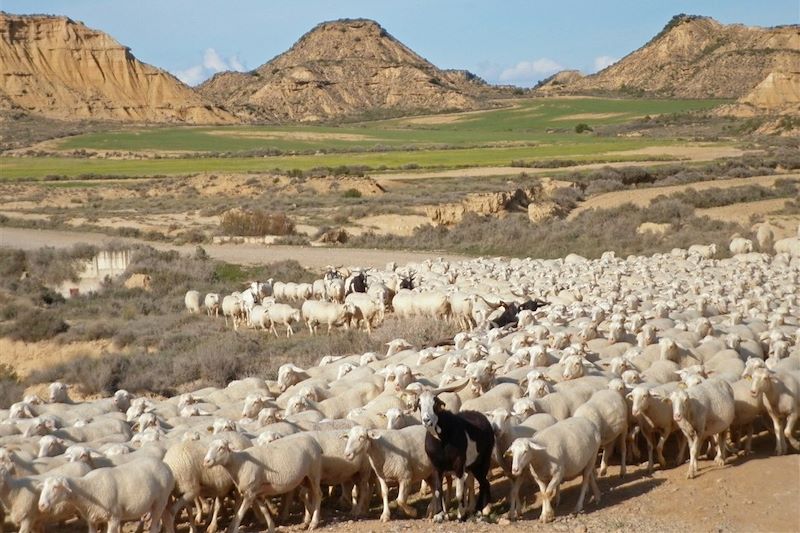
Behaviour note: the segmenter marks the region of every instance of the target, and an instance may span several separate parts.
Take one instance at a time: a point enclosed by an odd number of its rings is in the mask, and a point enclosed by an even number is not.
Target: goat
[[[456,477],[456,497],[458,501],[458,520],[465,520],[467,510],[464,499],[464,488],[471,475],[479,482],[479,492],[475,508],[485,516],[489,514],[490,486],[487,476],[490,469],[495,437],[492,426],[484,414],[474,411],[462,411],[456,414],[446,409],[443,401],[437,395],[446,392],[457,392],[465,387],[470,381],[466,380],[444,388],[423,391],[418,397],[416,406],[420,411],[423,424],[427,430],[425,450],[435,470],[433,491],[436,505],[441,505],[440,512],[434,516],[434,521],[442,521],[447,515],[447,502],[442,489],[443,475],[452,472]]]

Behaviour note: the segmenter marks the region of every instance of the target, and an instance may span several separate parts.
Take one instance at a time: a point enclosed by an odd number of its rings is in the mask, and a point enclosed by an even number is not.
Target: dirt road
[[[661,195],[667,196],[674,193],[692,189],[699,191],[716,188],[728,188],[755,185],[767,187],[771,186],[779,179],[785,179],[800,178],[800,173],[784,174],[699,182],[680,185],[618,191],[601,194],[590,198],[581,204],[569,214],[569,219],[573,219],[583,211],[594,208],[606,209],[620,206],[626,203],[630,203],[642,207],[648,206],[652,200]]]
[[[402,264],[410,262],[418,262],[437,257],[443,257],[449,260],[458,260],[463,257],[451,254],[348,248],[238,244],[204,244],[203,247],[211,257],[231,263],[242,264],[268,263],[285,260],[295,260],[304,266],[313,269],[321,269],[328,265],[356,265],[370,267],[384,267],[390,260]],[[128,238],[113,237],[99,233],[0,227],[0,246],[29,250],[49,246],[59,248],[69,247],[79,243],[101,246],[113,241],[134,244],[145,244],[161,250],[177,250],[182,253],[192,253],[195,249],[195,245],[175,245]]]

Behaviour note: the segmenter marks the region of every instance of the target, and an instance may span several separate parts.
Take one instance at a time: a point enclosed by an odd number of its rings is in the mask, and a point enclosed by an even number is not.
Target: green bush
[[[352,189],[348,189],[342,193],[342,197],[345,198],[361,198],[362,194],[359,190],[351,188]]]
[[[586,132],[591,132],[595,131],[587,124],[585,123],[580,123],[575,126],[575,132],[579,134]]]

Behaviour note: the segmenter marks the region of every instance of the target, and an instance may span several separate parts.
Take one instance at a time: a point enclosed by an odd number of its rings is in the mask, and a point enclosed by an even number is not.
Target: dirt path
[[[800,174],[794,173],[792,174],[785,174],[721,180],[698,182],[681,185],[618,191],[598,195],[588,199],[571,212],[568,218],[573,219],[583,211],[594,208],[606,209],[620,206],[626,203],[630,203],[642,207],[648,206],[651,200],[662,195],[668,195],[692,188],[698,191],[715,188],[727,188],[751,185],[758,185],[768,187],[773,185],[776,180],[790,178],[800,178]]]
[[[267,263],[285,260],[295,260],[304,266],[313,269],[321,269],[330,264],[345,265],[358,265],[368,267],[384,267],[390,260],[399,263],[418,262],[437,257],[443,257],[449,260],[460,260],[461,256],[431,252],[417,252],[347,248],[295,246],[270,246],[246,244],[204,244],[203,247],[211,257],[231,263],[246,264]],[[177,250],[182,253],[192,253],[195,249],[195,245],[176,245],[146,241],[137,239],[113,237],[99,233],[0,227],[0,246],[29,250],[49,246],[59,248],[70,247],[78,243],[83,243],[101,246],[113,241],[134,244],[145,244],[161,250]]]
[[[590,170],[606,167],[617,168],[633,166],[648,166],[670,164],[675,161],[655,160],[631,161],[577,165],[560,169],[544,168],[531,168],[504,166],[488,167],[475,167],[427,172],[393,172],[371,175],[379,183],[402,180],[461,177],[486,177],[512,175],[524,172],[530,175],[541,174],[549,174],[561,170],[577,171]],[[668,156],[697,162],[708,161],[728,157],[737,157],[743,155],[744,151],[735,147],[717,146],[656,146],[642,149],[599,154],[598,156]]]

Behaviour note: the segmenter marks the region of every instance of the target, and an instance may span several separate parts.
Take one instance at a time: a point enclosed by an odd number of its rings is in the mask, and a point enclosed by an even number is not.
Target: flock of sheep
[[[800,257],[782,253],[771,255],[748,252],[723,260],[706,257],[708,250],[692,249],[644,257],[616,258],[612,252],[592,261],[573,255],[557,260],[483,258],[454,263],[438,260],[409,266],[416,274],[413,283],[392,268],[355,279],[333,274],[301,291],[296,284],[291,299],[305,301],[290,321],[269,313],[286,297],[290,284],[255,284],[239,297],[235,319],[273,328],[304,319],[311,330],[369,319],[350,310],[348,316],[326,317],[308,308],[310,303],[345,311],[348,288],[400,316],[418,314],[458,320],[464,327],[450,342],[418,348],[399,338],[389,342],[387,352],[322,357],[316,367],[281,366],[275,381],[256,376],[162,400],[117,391],[112,398],[74,403],[64,383],[51,384],[48,398],[27,397],[0,414],[0,496],[7,520],[24,532],[75,519],[116,532],[125,521],[149,522],[151,531],[173,531],[176,521],[213,532],[225,521],[234,532],[252,509],[255,519],[272,526],[300,521],[312,529],[326,518],[319,512],[322,499],[336,497],[357,516],[370,516],[374,494],[381,495],[381,521],[391,520],[390,497],[404,516],[418,516],[411,498],[427,500],[427,515],[436,520],[450,519],[453,504],[458,518],[504,511],[512,521],[540,494],[542,522],[566,512],[557,505],[561,483],[581,476],[577,513],[589,493],[598,504],[603,494],[597,480],[613,461],[620,464],[620,474],[643,453],[649,470],[683,464],[688,447],[690,479],[699,473],[698,459],[707,449],[722,466],[728,454],[750,454],[752,435],[774,440],[776,455],[800,449],[795,430],[800,404]],[[490,480],[509,479],[508,494],[492,493]],[[226,298],[203,302],[211,313],[218,307],[226,314]],[[185,299],[190,310],[201,310],[199,293]],[[674,438],[679,452],[665,458],[665,442]]]

